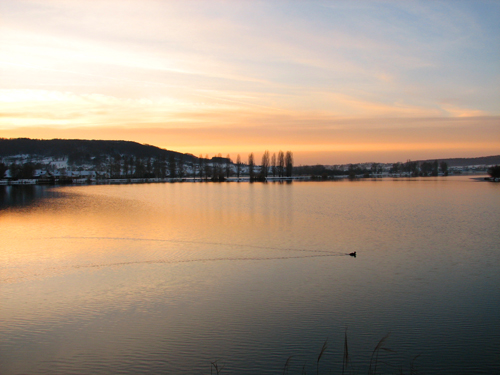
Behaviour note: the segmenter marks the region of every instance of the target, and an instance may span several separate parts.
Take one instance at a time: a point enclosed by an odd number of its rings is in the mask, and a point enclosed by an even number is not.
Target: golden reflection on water
[[[481,203],[481,196],[475,196],[473,203],[463,197],[475,193],[478,185],[462,183],[451,189],[440,188],[442,181],[399,181],[392,184],[378,181],[371,182],[309,183],[277,186],[273,184],[156,184],[146,185],[65,187],[55,189],[62,195],[56,199],[46,199],[32,206],[0,213],[3,242],[0,260],[9,267],[3,269],[1,279],[10,282],[26,277],[39,277],[47,274],[71,272],[79,268],[154,262],[170,263],[205,259],[268,258],[305,254],[299,251],[279,250],[284,249],[306,250],[318,255],[324,252],[344,253],[367,248],[372,253],[394,251],[394,244],[389,248],[384,244],[390,239],[413,244],[416,236],[424,246],[432,234],[455,231],[449,225],[471,220],[471,211],[467,205]],[[457,243],[471,235],[469,227],[450,236],[450,241]],[[487,209],[481,215],[489,214]]]
[[[463,182],[450,189],[451,182],[430,181],[399,181],[392,183],[376,181],[328,183],[297,183],[293,185],[259,184],[157,184],[145,185],[65,187],[54,189],[62,195],[55,199],[46,199],[31,206],[0,213],[3,243],[0,259],[5,266],[0,277],[6,283],[26,278],[73,272],[85,268],[146,263],[170,263],[220,259],[265,259],[295,256],[339,254],[367,249],[372,254],[389,251],[397,253],[397,243],[408,243],[413,246],[417,237],[424,250],[432,244],[426,242],[436,234],[456,232],[450,225],[470,220],[474,211],[468,205],[481,203],[490,204],[476,195],[472,203],[466,194],[475,194],[476,184]],[[449,241],[458,244],[471,236],[469,227],[450,235]],[[489,210],[483,210],[480,215],[487,215]],[[385,244],[391,238],[391,247]]]
[[[266,204],[256,203],[265,209],[263,213],[252,210],[254,196],[251,188],[245,200],[237,198],[223,185],[215,185],[219,190],[211,193],[220,195],[215,199],[206,192],[208,185],[171,184],[167,185],[73,187],[57,189],[64,193],[61,198],[45,201],[38,205],[2,214],[2,228],[4,235],[3,260],[7,260],[11,267],[25,270],[35,261],[37,269],[47,262],[77,265],[100,264],[125,262],[135,257],[149,261],[160,253],[173,261],[178,258],[179,251],[188,259],[196,256],[197,243],[244,244],[254,236],[256,227],[266,227],[270,232],[288,224],[293,215],[278,214]],[[189,196],[180,189],[191,190]],[[199,191],[192,191],[189,187],[196,187]],[[287,196],[280,196],[281,204]],[[188,243],[192,251],[185,250]],[[280,210],[279,203],[275,210]]]

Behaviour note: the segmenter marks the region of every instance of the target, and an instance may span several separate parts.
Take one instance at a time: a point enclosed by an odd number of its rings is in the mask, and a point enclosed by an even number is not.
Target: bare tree
[[[203,156],[204,155],[200,154],[198,159],[198,163],[199,175],[200,181],[203,177],[204,161]]]
[[[175,157],[173,153],[171,155],[170,153],[168,165],[169,165],[169,176],[170,178],[174,178],[177,177],[177,166]]]
[[[220,181],[224,181],[224,167],[223,158],[221,153],[218,153],[217,158],[218,158],[217,162],[218,166],[218,172],[217,179]]]
[[[146,171],[144,165],[144,164],[141,158],[136,158],[135,161],[135,176],[139,178],[143,178]]]
[[[436,159],[433,163],[432,172],[431,176],[438,176],[439,170],[439,165],[437,160]]]
[[[218,170],[217,177],[220,178],[220,175],[223,175],[222,156],[222,154],[220,153],[218,153],[217,158],[217,168]]]
[[[178,162],[178,176],[181,178],[183,178],[185,173],[185,169],[184,156],[182,153]]]
[[[285,159],[286,171],[286,175],[287,177],[291,177],[293,173],[293,154],[291,151],[287,151],[286,154]]]
[[[231,173],[231,167],[232,161],[229,154],[227,154],[225,162],[225,166],[226,178],[229,178]]]
[[[442,172],[445,175],[443,176],[448,176],[448,164],[445,162],[443,160],[440,164],[440,168]]]
[[[239,181],[241,170],[241,168],[242,164],[240,155],[238,153],[236,161],[236,167],[237,177]]]
[[[278,154],[278,173],[279,177],[283,177],[284,175],[285,159],[283,151],[280,150]]]
[[[161,178],[165,178],[167,176],[167,172],[168,168],[166,159],[165,155],[162,155],[160,161],[160,168]]]
[[[192,159],[191,163],[192,175],[193,181],[195,181],[196,177],[198,173],[197,174],[198,168],[198,162],[193,159]]]
[[[157,179],[158,178],[161,176],[161,166],[160,157],[159,155],[154,159],[153,164],[153,173]]]
[[[221,153],[219,153],[212,158],[212,163],[213,171],[212,180],[215,181],[222,181],[224,180],[223,159]]]
[[[248,164],[250,181],[253,181],[254,179],[254,157],[253,153],[250,153],[248,157]]]
[[[217,155],[214,155],[211,160],[212,172],[212,180],[214,180],[218,174],[218,169],[217,158],[216,160]]]
[[[209,157],[207,153],[204,161],[205,171],[205,179],[207,180],[211,172],[210,164],[208,163],[209,159]]]
[[[129,159],[127,156],[124,156],[123,159],[123,173],[125,177],[128,177],[130,168]],[[1,175],[1,171],[0,174]],[[0,177],[1,179],[1,176]]]
[[[152,166],[151,157],[148,157],[147,163],[146,166],[146,172],[148,176],[148,177],[152,177],[151,176],[153,172]]]
[[[112,178],[120,178],[121,172],[121,155],[118,154],[114,156],[113,155],[113,159],[111,163],[110,172]]]
[[[273,153],[271,160],[272,171],[273,177],[276,177],[277,168],[277,164],[276,153]]]
[[[270,161],[269,151],[267,149],[262,156],[262,161],[261,166],[262,164],[261,171],[261,175],[263,179],[266,179],[268,175],[268,173]]]
[[[393,164],[391,169],[390,172],[396,174],[401,173],[403,168],[403,166],[401,162],[398,162]]]

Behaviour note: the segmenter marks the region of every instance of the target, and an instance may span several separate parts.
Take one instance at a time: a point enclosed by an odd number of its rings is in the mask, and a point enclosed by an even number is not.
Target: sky
[[[421,1],[352,1],[164,0],[0,0],[0,138],[63,138],[128,140],[195,155],[241,155],[244,161],[252,151],[258,159],[263,152],[293,151],[296,164],[330,164],[399,161],[455,157],[500,155],[500,2],[479,0]]]

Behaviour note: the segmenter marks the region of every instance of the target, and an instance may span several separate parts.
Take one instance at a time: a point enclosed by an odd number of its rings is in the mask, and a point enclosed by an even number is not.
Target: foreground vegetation
[[[394,358],[390,358],[397,352],[386,346],[386,342],[390,334],[388,334],[378,342],[372,352],[366,372],[357,370],[349,353],[347,331],[344,336],[341,374],[355,375],[362,374],[374,375],[379,374],[417,375],[418,371],[415,363],[419,356],[414,356],[408,365],[406,372],[403,366],[398,366],[391,362]],[[315,371],[309,374],[334,374],[333,370],[329,368],[328,364],[324,364],[324,355],[328,349],[328,340],[326,340],[319,351],[318,356],[313,359]],[[211,369],[211,375],[217,375],[222,373],[226,365],[220,360],[215,360],[210,363]],[[293,355],[287,358],[282,370],[282,375],[288,375],[290,371],[291,365],[294,360]],[[300,370],[303,375],[307,374],[306,369],[306,364],[305,362]]]

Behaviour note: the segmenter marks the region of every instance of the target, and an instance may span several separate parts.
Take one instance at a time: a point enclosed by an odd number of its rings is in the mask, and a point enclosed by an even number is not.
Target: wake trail
[[[46,268],[45,271],[61,271],[69,269],[101,268],[114,267],[118,267],[130,265],[147,264],[176,264],[198,262],[236,261],[265,261],[276,260],[299,259],[325,257],[344,256],[347,254],[342,254],[326,254],[304,255],[291,256],[271,257],[232,257],[210,258],[202,258],[175,260],[161,259],[153,260],[133,261],[115,262],[111,263],[68,265],[69,266],[52,267]],[[13,282],[24,279],[30,279],[38,277],[43,277],[44,273],[34,273],[36,274],[16,277],[9,277],[4,279],[0,279],[0,283],[7,282],[5,283]]]
[[[122,237],[96,236],[54,236],[52,237],[44,237],[44,239],[63,240],[101,240],[124,241],[159,242],[186,244],[195,244],[232,247],[289,252],[294,252],[311,253],[302,255],[263,256],[237,257],[239,256],[182,259],[161,259],[135,260],[107,263],[95,263],[64,265],[44,268],[42,272],[34,272],[32,275],[8,277],[0,280],[0,283],[7,282],[7,283],[21,280],[47,276],[44,272],[54,272],[58,273],[64,270],[116,267],[131,265],[148,264],[177,264],[199,262],[240,261],[264,261],[313,258],[343,256],[350,255],[347,253],[324,250],[316,250],[308,249],[286,248],[245,244],[203,241],[183,240],[148,238]]]
[[[68,239],[91,240],[106,240],[129,241],[161,242],[177,243],[196,244],[220,246],[238,247],[284,251],[308,252],[317,253],[321,253],[335,255],[345,255],[345,253],[337,252],[326,250],[297,249],[295,248],[285,248],[244,244],[218,242],[198,241],[182,240],[160,239],[125,237],[114,237],[92,236],[81,237],[73,236],[64,236],[60,237],[48,237],[45,239]]]
[[[174,264],[179,263],[202,262],[229,261],[250,261],[273,260],[296,259],[311,258],[324,257],[341,256],[336,254],[320,254],[316,255],[291,256],[273,257],[233,257],[211,258],[183,259],[185,260],[166,260],[162,259],[158,260],[134,261],[120,262],[113,263],[99,264],[77,265],[71,267],[73,268],[93,268],[106,267],[119,266],[139,264]]]

